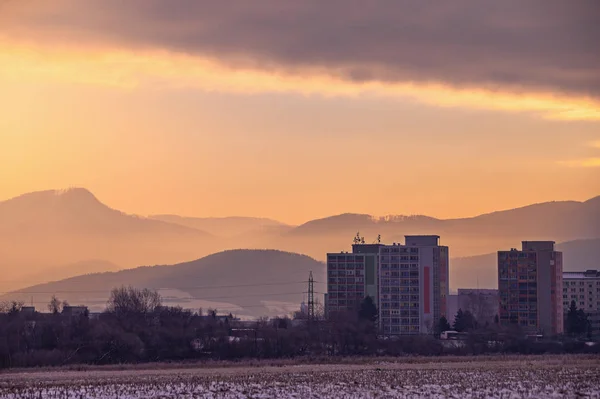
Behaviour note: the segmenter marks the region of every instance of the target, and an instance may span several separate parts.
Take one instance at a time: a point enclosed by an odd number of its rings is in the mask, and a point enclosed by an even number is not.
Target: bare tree
[[[493,323],[494,316],[497,314],[497,310],[495,306],[496,301],[495,297],[479,292],[469,292],[466,296],[462,296],[459,305],[463,310],[471,312],[477,321],[482,325],[486,323]]]
[[[315,303],[315,311],[314,309],[315,315],[315,319],[318,320],[324,320],[325,318],[325,308],[323,304],[318,300]]]
[[[16,301],[14,300],[12,301],[0,303],[0,313],[5,313],[12,314],[17,313],[21,310],[24,305],[24,302],[20,301]]]
[[[47,306],[48,310],[53,314],[57,314],[61,312],[63,308],[63,303],[55,296],[57,295],[53,295],[50,301]]]
[[[147,289],[138,289],[131,286],[127,287],[123,286],[122,287],[113,289],[107,304],[107,312],[122,316],[138,314],[139,315],[146,315],[152,313],[162,306],[162,299],[158,292]]]

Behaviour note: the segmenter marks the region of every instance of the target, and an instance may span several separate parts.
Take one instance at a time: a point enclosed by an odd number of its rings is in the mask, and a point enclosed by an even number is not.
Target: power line
[[[271,305],[273,306],[261,305],[250,305],[248,306],[216,306],[216,310],[221,311],[221,310],[238,311],[242,311],[246,309],[266,308],[271,307],[281,307],[285,308],[287,306],[279,306]],[[44,305],[48,303],[44,302],[35,302],[32,304],[39,305]],[[186,310],[186,307],[182,309]],[[292,305],[291,303],[290,306]],[[294,306],[296,305],[295,303]]]
[[[162,299],[168,301],[169,298],[176,300],[185,300],[189,299],[200,300],[225,299],[252,297],[270,296],[297,295],[303,294],[305,292],[288,292],[284,293],[272,293],[250,294],[232,296],[210,297],[184,297],[180,298],[176,297],[170,297],[167,298],[163,297]]]
[[[238,295],[228,296],[206,297],[162,297],[163,301],[168,302],[175,302],[179,303],[184,302],[187,300],[202,300],[209,301],[219,299],[231,299],[251,297],[279,296],[298,295],[304,294],[307,292],[286,292],[282,293],[268,293],[252,294]],[[48,302],[37,302],[30,302],[37,305],[44,304],[48,304]],[[323,294],[325,293],[316,291],[314,293]],[[249,306],[247,306],[240,306],[245,308]]]
[[[270,286],[282,285],[301,284],[306,284],[308,281],[294,281],[290,282],[284,282],[268,283],[252,284],[230,285],[223,285],[193,286],[183,287],[161,288],[152,288],[157,291],[164,290],[176,290],[199,289],[212,289],[235,288],[253,287]],[[18,294],[40,294],[73,293],[109,293],[114,289],[107,290],[64,290],[42,291],[33,291],[25,290],[0,292],[1,295]],[[320,284],[323,282],[314,282]]]

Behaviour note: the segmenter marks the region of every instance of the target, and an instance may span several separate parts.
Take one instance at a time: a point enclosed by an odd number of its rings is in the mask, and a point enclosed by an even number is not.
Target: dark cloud
[[[438,2],[387,0],[300,0],[231,0],[49,0],[45,2],[14,0],[0,4],[0,22],[6,35],[34,37],[38,40],[66,40],[74,42],[97,40],[126,46],[162,48],[218,58],[228,63],[249,62],[264,68],[284,68],[289,69],[320,68],[353,81],[431,81],[449,84],[518,90],[547,90],[600,97],[600,4],[597,0],[581,1],[536,0],[526,1],[509,0],[495,1],[490,0]]]

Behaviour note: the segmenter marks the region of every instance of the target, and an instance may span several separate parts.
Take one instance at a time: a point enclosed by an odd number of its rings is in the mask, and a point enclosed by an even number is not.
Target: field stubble
[[[0,398],[7,398],[258,398],[309,398],[332,397],[357,398],[538,398],[600,398],[600,358],[568,356],[554,356],[516,359],[464,359],[460,362],[449,359],[423,359],[406,362],[402,359],[367,362],[360,364],[312,364],[253,367],[233,367],[146,369],[72,371],[68,370],[52,371],[17,372],[0,375]]]

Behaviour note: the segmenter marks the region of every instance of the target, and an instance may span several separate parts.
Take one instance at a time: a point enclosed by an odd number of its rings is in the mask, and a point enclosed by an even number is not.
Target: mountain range
[[[216,236],[224,238],[236,238],[252,234],[262,234],[271,232],[273,234],[286,232],[294,227],[278,221],[266,218],[239,217],[203,218],[185,217],[174,215],[151,215],[150,218],[156,220],[185,226],[203,231],[209,232]]]
[[[3,288],[34,275],[47,274],[47,280],[53,280],[54,271],[75,263],[91,259],[100,259],[107,262],[128,267],[144,264],[169,263],[197,258],[214,250],[208,245],[215,240],[209,233],[181,225],[126,214],[103,205],[92,193],[84,189],[72,189],[60,191],[45,191],[26,194],[0,203],[0,269],[8,271],[3,277]],[[82,268],[81,273],[88,272]]]
[[[325,253],[348,250],[358,230],[368,243],[381,235],[383,243],[402,242],[405,234],[440,234],[442,244],[450,246],[450,254],[456,266],[451,273],[452,287],[471,285],[474,274],[468,265],[478,265],[484,270],[494,270],[489,256],[471,257],[519,246],[521,240],[550,240],[580,247],[581,259],[566,259],[565,268],[579,269],[584,265],[594,265],[600,234],[600,196],[584,202],[571,201],[549,202],[462,219],[438,219],[433,217],[392,215],[383,217],[348,213],[310,221],[299,226],[293,226],[270,219],[243,217],[215,218],[197,218],[172,215],[156,215],[145,217],[126,214],[105,205],[85,188],[28,193],[0,203],[0,269],[6,271],[0,278],[0,290],[7,291],[78,275],[132,268],[142,265],[168,265],[177,264],[227,250],[238,249],[276,249],[288,252],[305,254],[319,261],[325,260]],[[493,280],[481,273],[480,282]]]

